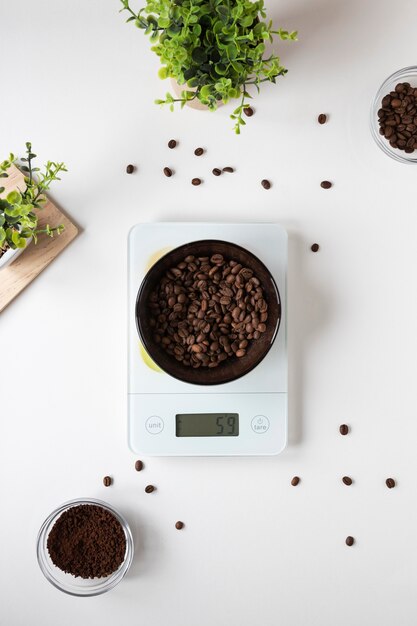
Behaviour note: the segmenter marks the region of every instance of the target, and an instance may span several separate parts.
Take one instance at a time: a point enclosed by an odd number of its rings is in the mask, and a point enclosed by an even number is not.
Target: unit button
[[[270,424],[269,420],[266,416],[260,415],[254,416],[251,422],[251,426],[253,431],[258,434],[262,434],[268,431]]]
[[[150,434],[154,434],[154,435],[158,434],[162,432],[164,428],[164,423],[163,419],[158,416],[150,416],[146,421],[145,425],[146,429]]]

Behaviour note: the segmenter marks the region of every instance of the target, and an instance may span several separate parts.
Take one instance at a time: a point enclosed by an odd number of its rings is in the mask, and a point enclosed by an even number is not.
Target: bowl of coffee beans
[[[37,557],[41,570],[50,583],[63,592],[76,596],[93,596],[107,592],[118,584],[126,574],[132,562],[134,550],[132,535],[128,524],[122,515],[107,503],[93,499],[77,499],[64,504],[50,514],[39,531],[37,543]]]
[[[381,86],[376,95],[371,110],[371,128],[373,137],[380,148],[393,159],[405,163],[417,163],[417,66],[412,66],[400,70],[391,75]]]
[[[184,382],[201,385],[214,385],[230,382],[248,373],[260,363],[269,351],[278,333],[281,317],[281,302],[278,288],[270,272],[260,259],[246,249],[234,243],[217,240],[202,240],[185,244],[169,252],[151,267],[140,286],[136,303],[136,321],[140,340],[151,358],[164,372]]]

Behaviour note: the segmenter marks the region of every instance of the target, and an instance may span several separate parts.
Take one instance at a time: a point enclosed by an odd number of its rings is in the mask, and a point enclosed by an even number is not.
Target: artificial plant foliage
[[[244,108],[249,106],[250,93],[248,89],[252,84],[259,91],[261,83],[274,82],[288,71],[281,65],[278,55],[266,53],[266,42],[273,42],[275,35],[284,40],[295,40],[298,33],[274,28],[271,20],[267,20],[263,0],[146,0],[146,5],[137,12],[132,9],[129,0],[121,0],[123,7],[120,11],[127,11],[130,15],[127,20],[148,34],[153,45],[152,49],[160,58],[162,64],[158,74],[162,79],[171,77],[184,88],[179,99],[167,93],[164,100],[156,100],[156,104],[168,104],[173,111],[175,102],[180,102],[182,107],[190,100],[197,99],[211,110],[216,110],[219,102],[227,103],[231,99],[240,98],[240,103],[231,116],[235,121],[235,130],[238,135],[245,122],[242,115]]]
[[[37,229],[38,221],[37,210],[42,209],[46,199],[44,193],[49,189],[52,182],[60,180],[59,173],[67,171],[65,164],[48,161],[45,165],[43,171],[33,165],[33,160],[37,157],[32,151],[31,142],[26,142],[26,156],[20,159],[18,164],[20,169],[24,174],[25,188],[11,191],[4,197],[5,188],[0,185],[0,256],[9,248],[15,249],[25,247],[28,239],[33,238],[36,243],[38,234],[44,233],[51,237],[62,232],[64,225],[53,226],[47,225],[41,229]],[[9,158],[0,163],[0,179],[8,177],[8,169],[19,160],[11,153]]]

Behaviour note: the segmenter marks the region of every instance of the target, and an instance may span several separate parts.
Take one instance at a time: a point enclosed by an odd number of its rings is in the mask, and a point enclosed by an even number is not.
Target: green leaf
[[[169,18],[167,17],[160,17],[158,20],[158,26],[161,28],[167,28],[170,24],[171,22]]]
[[[216,7],[216,11],[218,14],[220,19],[223,23],[227,23],[229,16],[229,9],[227,6],[221,5]]]
[[[206,62],[207,58],[207,54],[203,47],[196,47],[192,52],[192,57],[193,61],[198,64],[202,64]]]
[[[4,228],[0,227],[0,245],[5,241],[6,237],[6,230],[5,232]]]
[[[7,202],[11,204],[20,204],[22,201],[22,197],[20,193],[15,190],[10,192],[9,193],[6,197]]]
[[[22,237],[21,237],[19,232],[18,231],[14,231],[12,235],[12,241],[16,248],[24,248],[26,244],[26,240]]]
[[[232,60],[236,59],[238,50],[235,44],[229,44],[227,47],[227,54],[229,59]]]
[[[248,27],[252,25],[254,20],[252,16],[251,15],[247,15],[239,20],[240,25],[243,27]]]

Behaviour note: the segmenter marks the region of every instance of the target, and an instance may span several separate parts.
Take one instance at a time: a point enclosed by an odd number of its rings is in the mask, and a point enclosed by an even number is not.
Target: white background
[[[65,160],[70,170],[51,195],[81,227],[80,237],[1,314],[1,414],[0,620],[1,626],[145,624],[149,626],[413,626],[416,612],[417,432],[415,380],[417,362],[416,305],[416,167],[394,163],[373,144],[368,125],[368,107],[381,82],[394,70],[416,63],[416,0],[269,0],[266,6],[278,25],[299,30],[299,42],[278,44],[289,73],[277,86],[266,86],[256,101],[256,113],[240,137],[233,136],[228,106],[214,114],[189,110],[170,114],[152,103],[167,90],[157,77],[158,64],[145,37],[119,14],[117,0],[22,0],[16,3],[0,0],[1,60],[0,148],[4,158],[10,149],[21,154],[28,139],[41,159]],[[126,238],[129,227],[142,220],[280,221],[290,232],[289,312],[290,387],[290,446],[277,458],[145,459],[146,469],[138,474],[126,442]],[[106,499],[128,516],[136,539],[136,558],[127,579],[107,595],[79,600],[56,591],[41,575],[35,557],[36,532],[45,517],[61,502],[84,495]],[[233,165],[237,173],[217,179],[209,173],[213,166]],[[351,435],[342,438],[337,431],[341,422],[351,425]],[[315,120],[320,111],[329,114],[329,124],[320,127]],[[101,484],[105,473],[114,476],[114,485],[106,490]],[[397,489],[387,490],[384,480],[390,475],[398,481]],[[166,164],[176,171],[172,180],[160,174]],[[180,140],[175,152],[165,148],[170,137]],[[127,177],[125,165],[136,163],[139,172]],[[264,176],[274,183],[269,192],[259,186]],[[197,160],[192,151],[201,144],[207,154]],[[355,479],[351,488],[340,483],[346,473]],[[205,180],[199,189],[189,185],[195,175]],[[319,187],[324,178],[335,182],[328,192]],[[296,489],[289,485],[294,473],[303,479]],[[159,488],[152,496],[143,492],[149,482]],[[354,548],[344,545],[347,534],[356,537]],[[187,525],[181,533],[173,527],[178,518]],[[315,240],[321,245],[318,255],[308,249]]]

